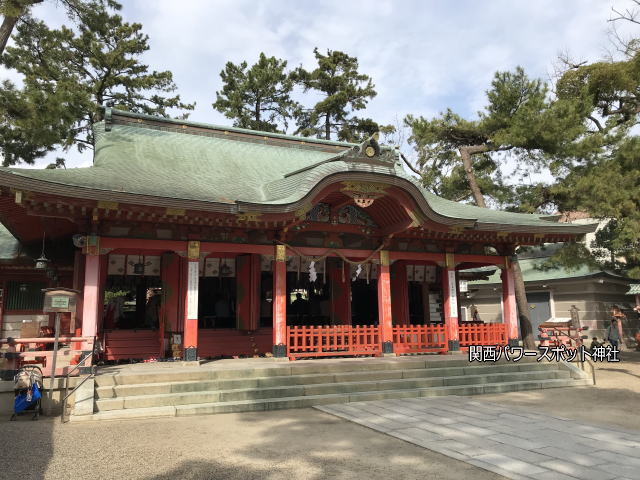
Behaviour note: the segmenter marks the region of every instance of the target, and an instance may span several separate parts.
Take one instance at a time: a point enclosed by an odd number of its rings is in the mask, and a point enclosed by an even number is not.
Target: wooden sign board
[[[79,292],[80,291],[64,288],[51,288],[43,290],[44,294],[44,301],[43,312],[54,312],[75,313]]]

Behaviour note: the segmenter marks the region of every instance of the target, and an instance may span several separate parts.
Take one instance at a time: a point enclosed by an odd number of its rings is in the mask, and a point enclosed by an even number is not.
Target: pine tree
[[[560,156],[566,153],[564,149],[568,142],[580,137],[584,129],[582,121],[585,110],[585,103],[573,99],[565,101],[550,101],[545,83],[529,78],[521,67],[513,72],[497,72],[487,93],[487,104],[476,120],[467,120],[449,110],[432,119],[408,116],[405,121],[412,130],[411,142],[415,145],[418,152],[418,164],[425,173],[423,179],[427,185],[433,177],[440,178],[441,194],[457,200],[471,198],[479,207],[487,207],[485,196],[489,196],[497,203],[516,202],[514,192],[502,182],[498,162],[494,156],[499,152],[512,152],[522,164],[537,165],[549,156]],[[513,264],[521,333],[525,347],[535,348],[524,283],[518,262],[514,260]],[[540,208],[545,202],[544,189],[539,189],[542,196],[536,200]],[[442,175],[446,168],[453,174],[447,178]],[[529,196],[537,193],[536,189],[529,189]],[[516,252],[502,252],[506,255]]]
[[[249,68],[247,62],[243,62],[238,65],[228,62],[220,74],[223,82],[222,90],[216,92],[216,101],[212,106],[227,117],[234,120],[234,126],[238,127],[271,132],[280,132],[285,133],[288,127],[288,121],[293,117],[293,113],[301,107],[290,97],[295,84],[286,70],[287,62],[261,53],[258,62]]]
[[[314,52],[318,65],[313,71],[307,71],[301,65],[293,73],[293,77],[303,88],[305,93],[311,91],[320,93],[323,97],[313,108],[306,110],[300,110],[297,115],[298,133],[308,136],[314,136],[329,140],[334,134],[338,139],[352,141],[368,134],[378,127],[371,120],[354,117],[353,112],[363,110],[370,99],[377,95],[370,77],[358,72],[358,59],[342,52],[328,50],[325,56],[315,47]]]
[[[81,151],[93,146],[93,125],[102,119],[103,111],[102,106],[109,103],[118,108],[135,112],[167,116],[170,109],[191,110],[195,105],[183,103],[177,94],[170,95],[177,89],[170,71],[149,71],[149,67],[140,61],[140,56],[149,49],[148,40],[140,24],[123,22],[122,17],[96,5],[94,10],[84,12],[76,32],[64,26],[59,29],[52,29],[42,22],[30,19],[21,22],[14,37],[15,46],[7,47],[2,62],[24,76],[23,89],[18,89],[5,81],[0,92],[3,102],[0,106],[0,139],[4,165],[14,164],[20,161],[32,163],[35,158],[59,146],[67,149],[74,145]],[[40,137],[38,132],[48,132]]]
[[[31,8],[36,5],[44,2],[44,0],[0,0],[0,14],[4,17],[0,28],[0,54],[2,54],[11,35],[16,24],[20,21],[29,17],[31,13]],[[57,2],[63,5],[66,9],[67,15],[70,19],[75,21],[86,12],[89,12],[98,8],[103,8],[107,6],[114,9],[119,10],[121,7],[119,3],[113,0],[57,0]]]

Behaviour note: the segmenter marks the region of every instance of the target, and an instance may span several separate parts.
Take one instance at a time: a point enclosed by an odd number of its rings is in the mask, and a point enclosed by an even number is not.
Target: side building
[[[626,317],[623,321],[623,331],[625,342],[629,347],[635,347],[636,343],[634,337],[640,327],[639,315],[634,309],[634,301],[627,293],[633,281],[628,278],[584,265],[578,269],[556,268],[548,268],[543,265],[553,251],[552,247],[532,251],[521,256],[519,261],[525,283],[534,335],[537,335],[539,324],[552,319],[573,319],[580,326],[589,328],[584,334],[593,337],[604,338],[606,328],[610,325],[612,309],[616,306],[622,310]],[[468,292],[463,293],[462,305],[469,312],[476,310],[481,321],[501,322],[502,316],[499,273],[493,273],[488,279],[469,282]]]

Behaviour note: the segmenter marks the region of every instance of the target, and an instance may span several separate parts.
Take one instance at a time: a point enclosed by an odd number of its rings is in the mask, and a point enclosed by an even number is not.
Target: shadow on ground
[[[32,414],[28,413],[22,416],[18,417],[16,421],[9,422],[10,414],[3,415],[0,419],[0,478],[44,478],[54,453],[52,434],[55,422],[60,420],[49,417],[42,417],[37,421],[31,421]]]
[[[0,427],[3,433],[2,466],[4,478],[83,479],[230,479],[364,479],[371,480],[395,478],[410,479],[456,479],[472,477],[479,480],[498,479],[497,475],[313,409],[288,410],[205,416],[128,421],[94,422],[64,425],[48,421],[25,423],[23,428],[3,423]]]

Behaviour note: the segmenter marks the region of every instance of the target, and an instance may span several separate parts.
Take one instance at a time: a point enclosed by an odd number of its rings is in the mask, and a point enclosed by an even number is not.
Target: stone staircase
[[[466,360],[429,356],[391,358],[369,358],[262,363],[236,368],[216,368],[215,362],[197,367],[185,368],[179,366],[112,372],[104,371],[95,377],[95,402],[94,415],[72,416],[71,421],[77,421],[195,415],[308,407],[319,405],[384,399],[449,395],[472,395],[544,388],[590,385],[592,381],[577,367],[564,363],[539,363],[526,358],[516,363],[497,362],[493,364],[470,363]]]

